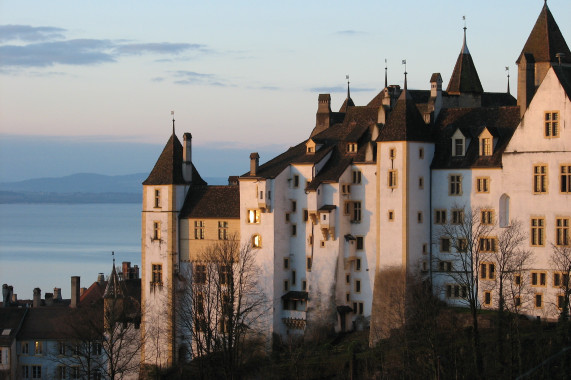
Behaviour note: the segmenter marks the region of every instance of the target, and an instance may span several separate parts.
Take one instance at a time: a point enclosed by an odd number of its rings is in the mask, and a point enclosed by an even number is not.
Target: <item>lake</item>
[[[114,251],[117,265],[124,261],[130,261],[132,265],[140,265],[141,259],[140,249],[141,229],[141,205],[137,203],[131,204],[0,204],[0,284],[12,285],[19,299],[32,299],[34,287],[40,287],[43,299],[46,292],[53,292],[54,287],[62,288],[63,298],[70,298],[70,288],[71,276],[81,276],[81,287],[88,287],[97,280],[98,273],[104,273],[106,278],[112,270],[112,251]]]

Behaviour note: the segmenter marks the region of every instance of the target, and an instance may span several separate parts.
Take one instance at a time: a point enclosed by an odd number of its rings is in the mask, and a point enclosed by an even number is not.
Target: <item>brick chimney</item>
[[[72,276],[71,279],[71,303],[70,307],[75,308],[78,306],[80,297],[80,277],[78,276]]]
[[[192,137],[191,133],[184,133],[183,138],[184,143],[183,146],[183,177],[186,182],[191,182],[192,180]]]
[[[316,115],[316,125],[312,132],[310,138],[317,134],[323,131],[329,127],[331,122],[331,98],[330,94],[319,94],[318,99],[318,109]]]
[[[250,174],[251,176],[255,176],[257,175],[257,171],[259,167],[259,154],[256,152],[254,152],[250,154]]]
[[[39,288],[35,288],[33,291],[33,307],[36,308],[40,307],[41,303],[41,289]]]
[[[62,288],[54,288],[53,293],[53,297],[55,302],[58,302],[62,300],[61,289]]]

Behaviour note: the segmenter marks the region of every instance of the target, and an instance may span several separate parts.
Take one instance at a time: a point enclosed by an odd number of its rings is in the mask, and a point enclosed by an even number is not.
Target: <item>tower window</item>
[[[154,194],[154,206],[155,208],[159,208],[161,207],[160,203],[161,205],[160,193],[160,189],[155,189]]]
[[[559,111],[549,111],[545,113],[545,138],[552,138],[559,137]]]
[[[153,240],[160,240],[161,235],[160,232],[161,223],[159,221],[155,221],[154,223],[153,221]]]

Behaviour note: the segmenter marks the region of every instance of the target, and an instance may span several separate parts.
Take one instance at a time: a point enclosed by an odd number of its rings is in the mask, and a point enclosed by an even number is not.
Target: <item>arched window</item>
[[[500,227],[505,227],[509,226],[510,222],[510,199],[509,195],[508,195],[504,193],[500,198],[499,207],[499,223]]]

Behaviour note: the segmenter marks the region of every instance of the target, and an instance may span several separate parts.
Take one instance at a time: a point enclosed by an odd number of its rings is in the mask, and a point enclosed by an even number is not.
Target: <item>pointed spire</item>
[[[466,38],[466,26],[464,25],[463,45],[454,68],[447,90],[451,94],[457,95],[461,93],[470,93],[481,94],[483,90],[479,77],[467,45]],[[465,16],[463,16],[464,24],[465,22]]]
[[[507,65],[505,68],[507,72],[507,93],[510,94],[510,75],[509,68]]]
[[[350,88],[349,75],[346,75],[347,83],[347,97],[341,107],[339,111],[340,112],[344,112],[346,113],[349,107],[352,107],[356,105],[354,103],[350,96]]]
[[[172,119],[172,134],[175,135],[175,123],[174,114],[174,110],[171,111]]]
[[[406,93],[407,89],[407,78],[406,59],[404,60],[402,60],[402,64],[405,66],[404,77],[404,90]]]
[[[460,53],[465,54],[470,54],[469,50],[467,46],[466,39],[466,33],[467,29],[466,24],[463,28],[464,32],[463,41],[462,52]]]
[[[113,260],[112,272],[111,273],[108,280],[108,283],[103,296],[105,298],[118,298],[123,297],[124,293],[121,287],[121,282],[117,273],[115,265],[115,261],[114,252],[112,252]]]
[[[346,75],[347,83],[347,97],[349,100],[350,96],[350,86],[349,75]]]

